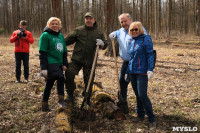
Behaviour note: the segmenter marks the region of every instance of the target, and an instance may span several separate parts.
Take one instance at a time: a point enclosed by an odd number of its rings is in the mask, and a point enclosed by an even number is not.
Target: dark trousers
[[[20,80],[21,74],[21,61],[23,61],[24,71],[24,78],[27,79],[28,79],[29,75],[29,53],[17,52],[16,54],[15,52],[15,57],[16,71],[16,79],[19,80]]]
[[[128,61],[126,62],[124,61],[122,65],[121,70],[119,75],[119,79],[121,91],[121,95],[124,100],[127,100],[127,89],[129,82],[125,81],[125,77],[124,79],[127,69],[129,61],[128,63]],[[118,94],[118,100],[119,98],[119,92]]]
[[[56,79],[47,79],[46,82],[45,89],[44,89],[42,101],[44,102],[48,102],[51,91],[52,88]],[[57,91],[58,95],[60,95],[64,96],[64,75],[63,78],[61,78],[57,79]]]
[[[73,93],[76,87],[76,85],[74,81],[75,77],[76,74],[77,76],[79,72],[83,67],[83,74],[84,82],[85,86],[84,91],[85,92],[87,88],[88,82],[90,76],[92,65],[89,65],[85,64],[87,65],[80,64],[74,61],[72,61],[69,65],[66,72],[65,73],[66,78],[65,82],[68,95],[73,95]],[[91,83],[89,89],[88,96],[90,97],[92,92],[92,88],[95,75],[95,71],[93,74]]]
[[[57,64],[52,64],[48,65],[48,76],[46,82],[45,89],[44,89],[42,101],[44,102],[48,102],[52,87],[53,87],[55,81],[57,80],[57,91],[58,95],[60,95],[64,96],[64,81],[65,81],[63,73],[62,67]]]

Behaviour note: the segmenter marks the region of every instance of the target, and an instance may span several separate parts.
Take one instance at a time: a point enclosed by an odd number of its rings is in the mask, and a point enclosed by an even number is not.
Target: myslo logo
[[[183,131],[188,132],[193,132],[191,131],[195,132],[193,131],[198,131],[198,128],[196,127],[172,127],[172,131],[181,131],[185,132]]]

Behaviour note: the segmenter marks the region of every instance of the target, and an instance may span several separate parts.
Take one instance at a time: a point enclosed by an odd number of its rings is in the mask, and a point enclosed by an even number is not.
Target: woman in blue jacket
[[[155,120],[155,116],[154,116],[151,102],[148,96],[147,97],[148,80],[150,80],[153,76],[154,57],[153,52],[153,44],[150,35],[146,35],[144,34],[143,25],[139,22],[134,22],[130,25],[129,29],[129,33],[133,38],[136,41],[132,41],[132,43],[130,43],[131,47],[129,53],[131,56],[127,70],[127,72],[130,78],[132,86],[136,96],[137,102],[137,106],[136,111],[138,115],[134,120],[134,122],[136,122],[144,119],[145,113],[148,115],[149,123],[149,128],[150,130],[155,129],[156,125]]]

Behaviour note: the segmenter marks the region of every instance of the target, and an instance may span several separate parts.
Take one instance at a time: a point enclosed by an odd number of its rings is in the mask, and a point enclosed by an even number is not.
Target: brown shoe
[[[135,117],[133,120],[133,122],[137,122],[142,121],[145,119],[140,117]]]
[[[42,111],[45,112],[50,112],[51,110],[49,107],[48,102],[42,102]]]
[[[149,125],[149,130],[155,130],[156,128],[156,122],[150,122]]]

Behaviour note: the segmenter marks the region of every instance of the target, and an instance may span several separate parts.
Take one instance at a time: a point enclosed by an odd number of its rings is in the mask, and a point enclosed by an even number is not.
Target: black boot
[[[74,103],[74,98],[73,94],[69,94],[65,100],[64,101],[64,102],[69,103]]]
[[[42,111],[44,112],[48,112],[52,110],[49,108],[48,102],[42,102]]]
[[[123,100],[119,100],[117,103],[117,105],[121,110],[124,114],[128,114],[129,112],[129,110],[127,101]]]

